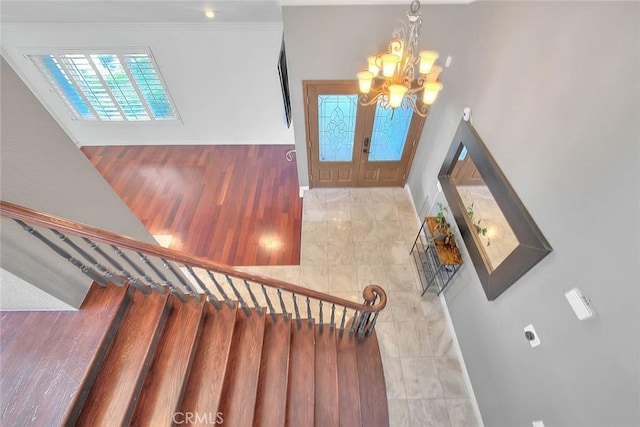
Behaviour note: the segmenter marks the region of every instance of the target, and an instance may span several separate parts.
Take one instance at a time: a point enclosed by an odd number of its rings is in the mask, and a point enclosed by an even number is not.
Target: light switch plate
[[[539,420],[537,421],[533,421],[532,423],[532,427],[544,427],[543,421]]]
[[[593,312],[590,300],[582,294],[580,290],[576,288],[574,288],[564,294],[572,308],[574,312],[579,320],[583,320],[593,316]]]

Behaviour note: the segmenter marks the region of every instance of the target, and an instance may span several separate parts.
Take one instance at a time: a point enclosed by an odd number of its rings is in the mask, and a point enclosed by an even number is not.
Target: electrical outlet
[[[532,324],[528,325],[524,327],[525,338],[527,339],[531,346],[533,348],[537,347],[541,342],[539,337],[534,328]]]

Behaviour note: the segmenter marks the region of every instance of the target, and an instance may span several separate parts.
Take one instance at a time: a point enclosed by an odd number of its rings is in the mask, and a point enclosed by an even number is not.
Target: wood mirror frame
[[[438,176],[439,181],[481,282],[488,300],[494,300],[503,292],[549,253],[552,249],[475,130],[468,122],[461,120],[451,145]],[[498,265],[492,268],[483,257],[483,253],[472,233],[464,204],[456,188],[452,173],[464,146],[516,237],[519,245]]]

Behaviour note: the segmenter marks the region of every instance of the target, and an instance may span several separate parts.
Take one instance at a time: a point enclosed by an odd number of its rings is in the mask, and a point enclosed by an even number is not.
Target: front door
[[[425,120],[409,109],[386,110],[376,105],[365,107],[358,104],[358,86],[356,81],[304,81],[304,86],[308,161],[311,187],[404,186]]]

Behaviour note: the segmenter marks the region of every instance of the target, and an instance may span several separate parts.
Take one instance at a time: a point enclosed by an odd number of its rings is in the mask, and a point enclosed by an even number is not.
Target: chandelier
[[[422,22],[419,1],[413,0],[407,13],[408,23],[404,22],[394,30],[391,41],[388,46],[388,52],[368,57],[368,70],[357,73],[360,93],[359,100],[360,104],[366,106],[376,103],[383,108],[388,109],[402,108],[406,109],[411,108],[422,117],[426,117],[430,106],[436,99],[439,92],[443,86],[437,79],[442,70],[440,66],[434,65],[439,56],[438,51],[418,51],[418,40]]]

